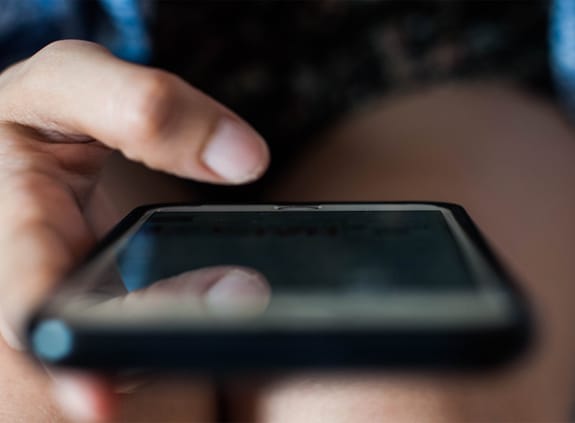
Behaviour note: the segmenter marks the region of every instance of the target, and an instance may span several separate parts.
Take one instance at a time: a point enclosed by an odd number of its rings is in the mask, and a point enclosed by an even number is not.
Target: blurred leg
[[[479,376],[411,375],[328,376],[312,375],[278,378],[249,392],[244,389],[238,403],[238,419],[282,422],[307,421],[329,422],[388,421],[565,421],[575,396],[573,388],[575,372],[575,335],[570,327],[575,317],[575,139],[571,129],[552,105],[497,84],[479,84],[472,86],[447,86],[411,96],[385,101],[362,114],[348,119],[329,132],[292,170],[268,198],[281,201],[376,200],[418,200],[449,201],[463,204],[534,302],[541,336],[533,350],[520,362],[497,373]]]

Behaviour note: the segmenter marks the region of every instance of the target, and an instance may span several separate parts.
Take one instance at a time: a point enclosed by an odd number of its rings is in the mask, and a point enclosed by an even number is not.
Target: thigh
[[[575,375],[575,338],[569,326],[575,317],[575,250],[572,246],[575,238],[575,138],[570,127],[553,104],[500,84],[488,83],[472,85],[450,85],[405,97],[387,100],[342,122],[327,133],[268,196],[268,200],[299,201],[431,200],[456,202],[466,207],[511,271],[517,275],[535,308],[539,332],[535,346],[520,362],[492,374],[479,376],[401,375],[311,375],[276,378],[242,394],[242,404],[238,409],[241,417],[266,421],[370,421],[378,420],[403,421],[553,421],[566,420],[575,394],[572,389]]]

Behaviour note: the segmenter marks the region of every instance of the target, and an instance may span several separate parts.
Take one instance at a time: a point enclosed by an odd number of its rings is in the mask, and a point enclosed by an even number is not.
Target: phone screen
[[[326,206],[320,210],[259,209],[229,211],[222,207],[161,209],[148,213],[117,242],[98,256],[74,277],[61,292],[59,307],[88,319],[113,319],[117,322],[170,320],[174,323],[202,326],[246,324],[281,326],[332,325],[461,325],[473,322],[496,322],[506,317],[508,295],[502,283],[447,211],[438,207],[417,207],[401,206],[376,209],[345,207],[330,209]],[[247,267],[260,272],[269,284],[270,294],[263,307],[255,307],[255,312],[229,312],[227,318],[207,316],[197,304],[197,298],[187,298],[182,282],[188,272],[207,267],[224,265]],[[178,289],[150,290],[156,283],[179,276]],[[109,301],[128,296],[139,301]],[[155,295],[133,295],[147,290]]]
[[[118,256],[118,265],[127,290],[141,289],[157,281],[183,272],[208,266],[225,265],[238,265],[256,269],[266,277],[276,294],[321,294],[352,296],[395,294],[401,292],[448,292],[471,291],[477,289],[477,282],[467,266],[442,214],[438,211],[372,211],[358,212],[340,211],[318,213],[311,212],[196,213],[156,213],[147,220],[126,244]]]

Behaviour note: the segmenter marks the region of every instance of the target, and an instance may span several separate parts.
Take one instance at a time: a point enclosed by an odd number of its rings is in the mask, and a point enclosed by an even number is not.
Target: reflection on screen
[[[263,273],[270,283],[273,294],[302,295],[320,294],[355,296],[384,295],[405,292],[443,293],[447,291],[470,291],[476,287],[441,211],[335,211],[331,212],[206,212],[186,213],[178,212],[156,213],[142,225],[121,251],[118,260],[121,276],[128,291],[144,288],[156,281],[206,266],[233,265],[251,267]]]
[[[461,234],[454,236],[456,230],[439,210],[321,211],[228,211],[168,211],[154,212],[113,245],[95,257],[68,280],[54,305],[55,309],[64,309],[86,322],[108,322],[142,325],[189,325],[202,328],[250,323],[250,327],[288,327],[310,328],[317,324],[326,327],[412,324],[417,325],[464,325],[466,321],[485,320],[505,311],[500,291],[485,287],[500,284],[491,274],[482,273],[469,248],[463,248]],[[198,269],[227,266],[255,269],[264,277],[264,291],[234,291],[214,308],[214,290],[221,285],[218,278],[209,280],[198,278]]]

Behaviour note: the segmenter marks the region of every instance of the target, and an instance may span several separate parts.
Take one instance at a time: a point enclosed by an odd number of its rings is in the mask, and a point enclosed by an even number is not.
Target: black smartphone
[[[450,203],[368,203],[150,206],[134,210],[109,234],[90,256],[61,283],[50,298],[31,316],[26,334],[30,351],[42,361],[54,365],[99,369],[147,368],[222,371],[249,369],[324,368],[433,368],[476,369],[502,364],[517,356],[528,344],[533,329],[526,302],[462,207]],[[221,265],[241,266],[257,270],[267,279],[270,294],[264,307],[213,315],[198,310],[198,298],[186,291],[184,282],[175,291],[149,290],[158,282],[209,266]],[[148,295],[132,295],[136,292],[152,292]]]

